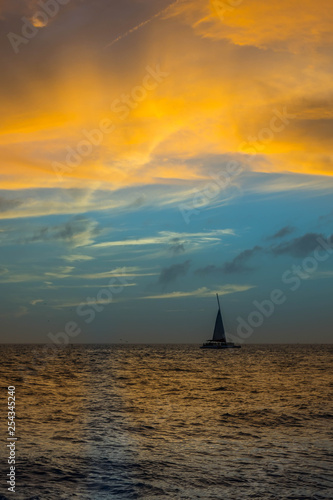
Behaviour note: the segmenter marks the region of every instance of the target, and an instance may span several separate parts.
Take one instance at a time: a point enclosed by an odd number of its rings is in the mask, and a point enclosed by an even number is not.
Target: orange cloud
[[[332,16],[328,1],[319,5],[309,1],[287,0],[265,4],[256,0],[245,0],[221,19],[212,4],[193,1],[176,3],[162,18],[158,17],[126,37],[126,43],[132,44],[129,56],[124,39],[102,53],[78,46],[76,42],[77,33],[67,33],[69,44],[65,50],[56,44],[52,61],[37,74],[30,65],[39,54],[44,61],[43,41],[36,38],[34,48],[27,47],[27,60],[15,59],[20,76],[14,96],[10,77],[3,83],[2,120],[0,126],[1,184],[3,189],[46,188],[101,188],[112,190],[145,184],[181,183],[209,178],[209,165],[204,156],[244,153],[256,142],[256,153],[265,158],[265,162],[250,162],[248,168],[269,172],[292,172],[332,176],[332,157],[327,154],[332,115],[331,72],[327,63],[330,57],[327,47],[332,40],[328,25]],[[280,120],[273,130],[271,124],[276,112],[282,114],[284,108],[293,118],[286,123]],[[59,36],[49,25],[42,35],[60,43]]]
[[[303,51],[307,46],[318,47],[331,44],[333,40],[332,28],[333,16],[332,6],[330,0],[324,0],[318,3],[308,0],[283,0],[264,3],[260,0],[209,0],[209,2],[202,2],[198,0],[188,0],[183,3],[174,7],[172,15],[177,16],[181,15],[185,21],[191,25],[201,36],[218,40],[226,39],[237,45],[245,45],[276,50],[282,50]]]

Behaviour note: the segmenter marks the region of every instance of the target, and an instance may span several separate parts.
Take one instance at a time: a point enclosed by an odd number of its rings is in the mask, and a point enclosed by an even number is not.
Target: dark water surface
[[[1,438],[1,498],[56,500],[61,499],[250,499],[333,499],[332,456],[332,409],[330,402],[332,391],[332,346],[243,346],[241,350],[221,351],[201,350],[194,345],[162,346],[81,345],[58,350],[50,359],[33,351],[40,351],[43,347],[22,345],[1,346]],[[6,403],[8,385],[16,385],[17,437],[17,482],[15,495],[7,492]]]

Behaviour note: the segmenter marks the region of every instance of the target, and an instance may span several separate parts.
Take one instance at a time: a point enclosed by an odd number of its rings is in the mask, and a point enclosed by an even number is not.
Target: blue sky
[[[216,311],[215,291],[220,292],[223,313],[227,330],[236,337],[240,316],[246,321],[250,313],[257,309],[252,302],[268,300],[273,289],[281,289],[286,297],[285,303],[276,306],[273,313],[243,341],[250,342],[328,342],[330,338],[330,294],[333,276],[331,254],[314,269],[304,259],[311,257],[318,244],[316,237],[329,237],[333,215],[329,210],[331,198],[328,188],[317,193],[307,188],[265,193],[258,188],[268,183],[267,174],[253,174],[245,179],[246,189],[242,188],[242,178],[238,179],[238,186],[221,190],[186,221],[182,215],[183,203],[165,207],[142,206],[118,212],[109,209],[74,215],[70,214],[4,220],[1,224],[1,244],[2,256],[1,277],[3,337],[5,341],[42,342],[49,340],[46,334],[62,332],[69,321],[75,321],[82,331],[74,340],[86,342],[199,342],[210,336]],[[291,291],[292,283],[283,283],[282,276],[294,265],[302,266],[304,275],[297,290]],[[149,188],[139,190],[142,198],[150,200]],[[95,300],[99,306],[96,311],[92,305]],[[191,206],[191,197],[184,203]]]

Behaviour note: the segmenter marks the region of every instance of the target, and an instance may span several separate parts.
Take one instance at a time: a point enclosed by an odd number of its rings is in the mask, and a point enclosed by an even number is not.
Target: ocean
[[[113,499],[236,499],[311,499],[316,500],[333,498],[332,455],[332,360],[333,346],[317,345],[245,345],[240,349],[219,351],[199,349],[198,345],[74,345],[43,353],[43,346],[21,345],[1,345],[1,402],[2,410],[1,482],[0,499],[31,500],[88,499],[94,500]],[[16,437],[15,494],[7,490],[8,458],[6,413],[8,386],[15,386]]]

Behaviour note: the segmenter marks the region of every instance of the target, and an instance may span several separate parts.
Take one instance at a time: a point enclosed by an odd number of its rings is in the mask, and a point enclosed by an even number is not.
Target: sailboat
[[[222,318],[220,303],[219,299],[218,294],[216,294],[218,305],[218,311],[215,323],[214,333],[213,334],[213,338],[204,343],[200,348],[220,349],[231,348],[240,348],[241,346],[233,343],[227,342],[223,323]]]

